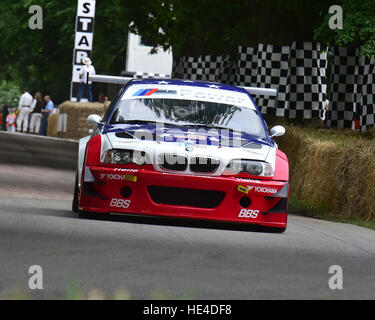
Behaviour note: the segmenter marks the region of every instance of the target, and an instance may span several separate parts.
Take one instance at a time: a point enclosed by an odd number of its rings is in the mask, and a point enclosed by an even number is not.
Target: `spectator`
[[[8,130],[6,128],[6,123],[7,117],[9,113],[9,109],[8,105],[3,105],[2,110],[2,130],[4,131]]]
[[[319,118],[323,121],[327,120],[326,119],[326,114],[329,109],[329,105],[330,103],[328,99],[326,99],[323,105],[323,109],[320,109],[319,112]]]
[[[32,95],[30,94],[28,89],[26,88],[25,87],[24,94],[22,94],[20,98],[18,107],[19,113],[17,117],[17,131],[21,131],[26,133],[28,129],[29,117],[30,110],[33,99]]]
[[[79,88],[77,96],[77,102],[80,102],[85,92],[88,91],[88,98],[89,102],[93,102],[92,85],[92,81],[88,81],[88,75],[94,75],[96,74],[95,69],[90,58],[87,57],[83,59],[83,61],[84,65],[81,70],[80,75],[81,82]]]
[[[40,134],[46,136],[47,134],[48,122],[48,118],[54,109],[54,104],[49,95],[46,95],[44,98],[45,104],[46,102],[46,107],[42,111],[43,116],[42,117],[42,121],[41,125]]]
[[[6,127],[8,132],[16,132],[16,122],[17,116],[15,110],[12,108],[7,116],[6,121]]]
[[[104,103],[108,101],[108,97],[106,96],[105,95],[103,92],[101,92],[98,97],[98,101],[101,103]]]
[[[44,105],[42,95],[39,91],[35,95],[32,105],[31,110],[31,118],[30,123],[29,132],[33,134],[39,134],[40,130],[40,126],[42,117],[42,111],[44,107]]]

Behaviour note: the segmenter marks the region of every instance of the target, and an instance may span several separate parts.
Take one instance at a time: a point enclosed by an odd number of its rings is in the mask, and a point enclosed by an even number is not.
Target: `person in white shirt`
[[[18,108],[19,112],[17,118],[17,131],[19,132],[21,131],[26,133],[28,129],[29,119],[29,114],[31,109],[32,101],[33,103],[33,98],[28,89],[24,89],[24,94],[21,95],[19,102]]]
[[[83,59],[84,66],[82,68],[80,72],[80,77],[81,81],[77,96],[77,102],[81,102],[80,101],[86,90],[88,91],[88,98],[89,102],[93,102],[92,85],[92,81],[88,81],[88,75],[95,75],[95,69],[90,58],[87,57]]]

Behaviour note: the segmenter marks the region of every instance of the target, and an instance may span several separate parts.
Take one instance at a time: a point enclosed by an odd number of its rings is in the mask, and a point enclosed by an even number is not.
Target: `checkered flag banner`
[[[375,57],[360,57],[359,49],[351,49],[335,47],[331,48],[332,58],[331,76],[330,80],[331,84],[331,88],[329,97],[330,103],[330,107],[327,116],[327,126],[339,128],[360,129],[364,132],[370,127],[375,125],[374,117],[375,87],[374,77],[375,67]]]
[[[135,74],[134,72],[133,78],[138,79],[143,79],[164,78],[169,78],[170,80],[171,76],[170,75],[160,74],[148,73],[140,72],[136,72]]]
[[[359,52],[358,49],[352,49],[333,47],[331,50],[332,59],[330,81],[331,86],[329,96],[330,105],[327,114],[326,123],[328,127],[354,129],[354,117],[357,111],[358,74],[359,62],[358,56]]]
[[[374,110],[375,94],[375,55],[370,58],[366,57],[362,57],[359,59],[358,88],[359,93],[357,95],[356,101],[357,103],[356,114],[360,121],[361,130],[362,132],[366,131],[370,127],[375,127],[375,114]]]
[[[182,57],[176,62],[174,62],[173,72],[172,76],[175,78],[187,80],[191,80],[208,81],[235,84],[236,80],[237,69],[235,63],[231,61],[229,55],[225,56],[218,56],[214,57],[214,56],[207,55],[205,56],[201,56],[197,58],[191,57]]]
[[[232,61],[229,56],[184,57],[174,63],[173,78],[220,82],[249,87],[255,87],[272,88],[278,91],[277,97],[258,96],[254,97],[262,113],[295,119],[310,119],[319,117],[319,111],[325,107],[327,96],[330,102],[329,109],[326,115],[326,123],[327,127],[348,128],[355,129],[360,125],[362,132],[375,125],[374,105],[375,97],[375,58],[359,58],[359,51],[340,48],[331,48],[332,62],[330,72],[330,92],[327,94],[327,77],[328,55],[327,49],[318,43],[304,42],[293,42],[291,46],[280,46],[259,44],[257,48],[239,46],[237,61]]]
[[[321,51],[321,45],[305,42],[294,42],[291,47],[260,44],[255,48],[239,46],[237,63],[231,61],[229,56],[221,56],[215,57],[207,56],[195,58],[191,57],[182,57],[179,61],[174,63],[173,77],[183,79],[222,82],[241,86],[269,88],[275,89],[279,92],[276,98],[267,96],[255,96],[255,100],[262,113],[275,115],[283,117],[311,119],[319,117],[319,109],[323,107],[326,97],[326,76],[327,54]]]
[[[257,50],[250,47],[239,47],[238,66],[238,85],[244,86],[270,88],[278,90],[278,95],[276,99],[268,96],[256,96],[255,99],[258,106],[262,113],[267,114],[272,114],[280,116],[285,116],[285,105],[288,100],[289,94],[287,91],[287,86],[289,71],[289,64],[290,48],[285,46],[278,46],[259,44]]]
[[[257,49],[246,47],[239,47],[238,78],[239,85],[263,87],[277,89],[278,93],[276,101],[269,97],[256,97],[256,101],[262,113],[269,114],[291,118],[301,118],[306,119],[317,118],[326,98],[326,80],[327,52],[321,52],[321,44],[305,42],[295,42],[290,46],[279,46],[259,44]]]
[[[326,76],[327,60],[327,49],[322,47],[319,43],[303,42],[294,42],[290,48],[289,71],[289,77],[287,84],[289,87],[289,106],[287,106],[287,112],[286,116],[293,119],[297,118],[302,119],[310,119],[319,117],[319,110],[324,108],[327,94]]]

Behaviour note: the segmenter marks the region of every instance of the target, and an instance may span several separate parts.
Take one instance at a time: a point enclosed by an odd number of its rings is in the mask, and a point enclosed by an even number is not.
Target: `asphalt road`
[[[375,232],[361,227],[317,220],[299,216],[290,215],[288,229],[284,234],[265,233],[258,230],[245,230],[231,226],[133,218],[81,219],[70,211],[74,178],[74,156],[68,155],[76,148],[75,144],[62,145],[53,140],[35,140],[19,135],[0,134],[0,298],[58,299],[94,297],[144,299],[170,298],[215,299],[229,300],[234,299],[375,299]],[[43,271],[43,290],[31,290],[28,286],[30,275],[28,271],[31,265],[40,265]],[[331,265],[340,265],[343,271],[343,290],[331,290],[327,284],[331,276],[328,272]]]

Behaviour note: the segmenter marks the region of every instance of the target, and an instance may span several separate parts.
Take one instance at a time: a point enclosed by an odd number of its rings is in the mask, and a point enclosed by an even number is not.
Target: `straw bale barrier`
[[[67,101],[60,105],[60,114],[67,114],[67,131],[62,133],[61,136],[62,138],[73,139],[79,139],[83,137],[88,135],[88,131],[92,127],[87,124],[87,117],[92,114],[104,115],[105,112],[109,105],[109,102],[105,103],[81,103]]]
[[[55,114],[53,114],[48,117],[47,135],[53,137],[57,137],[58,135],[58,120],[59,114],[57,113]]]
[[[336,131],[325,129],[313,129],[309,128],[287,127],[287,133],[277,141],[281,150],[287,154],[290,162],[290,174],[291,196],[308,203],[324,206],[330,211],[332,215],[374,220],[375,214],[375,140],[360,136],[358,133],[347,131]]]

